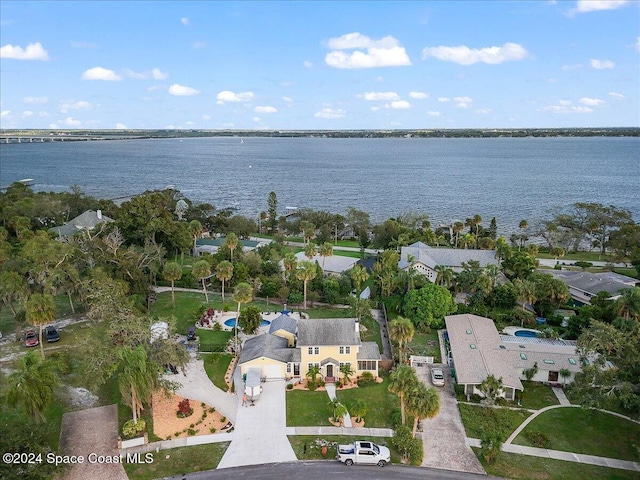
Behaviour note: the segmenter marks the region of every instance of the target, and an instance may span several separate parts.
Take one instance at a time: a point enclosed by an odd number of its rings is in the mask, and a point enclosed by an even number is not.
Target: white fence
[[[413,367],[419,367],[434,363],[434,357],[430,356],[416,356],[412,355],[411,357],[410,355],[410,365]]]

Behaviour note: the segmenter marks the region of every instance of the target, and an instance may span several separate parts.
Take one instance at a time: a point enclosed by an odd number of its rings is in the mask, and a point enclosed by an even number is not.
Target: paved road
[[[240,480],[244,479],[257,480],[297,480],[302,479],[325,480],[339,480],[343,479],[356,480],[421,480],[430,479],[439,480],[444,479],[467,480],[475,480],[480,479],[489,480],[499,478],[484,475],[450,471],[431,468],[423,468],[394,465],[389,465],[383,468],[375,466],[358,466],[348,467],[336,461],[317,461],[313,462],[298,462],[283,464],[271,464],[247,467],[242,467],[220,470],[213,470],[180,475],[165,478],[175,480],[206,480],[229,479]]]

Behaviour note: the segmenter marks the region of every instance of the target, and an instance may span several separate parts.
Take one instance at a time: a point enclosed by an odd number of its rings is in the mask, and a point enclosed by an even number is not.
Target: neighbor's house
[[[201,256],[205,253],[216,254],[220,248],[224,245],[225,237],[219,237],[215,238],[201,238],[196,241],[194,256]],[[252,251],[268,243],[266,241],[238,240],[238,247],[241,247],[243,252],[247,252]]]
[[[450,364],[454,370],[457,383],[463,386],[465,395],[482,394],[477,388],[490,375],[503,380],[503,395],[506,399],[514,400],[516,390],[524,391],[521,380],[526,379],[525,371],[537,365],[537,371],[532,381],[555,383],[570,383],[581,369],[575,343],[572,341],[500,335],[491,319],[471,314],[445,316],[445,320],[450,352]],[[564,368],[570,374],[565,379],[559,374]]]
[[[369,371],[374,377],[378,377],[378,366],[381,356],[376,342],[360,342],[359,322],[353,318],[313,319],[303,319],[297,320],[284,313],[270,324],[269,332],[249,339],[245,342],[239,361],[242,375],[250,369],[260,368],[262,377],[271,378],[304,378],[313,364],[319,367],[322,378],[326,381],[334,381],[341,377],[340,367],[345,364],[349,364],[357,377]]]
[[[90,234],[90,232],[96,228],[96,226],[102,223],[109,223],[114,222],[114,220],[102,214],[101,210],[94,211],[92,210],[87,210],[85,212],[60,226],[52,227],[48,231],[56,234],[59,238],[69,237],[81,232]]]
[[[456,249],[448,248],[439,248],[431,247],[421,242],[417,242],[409,246],[402,247],[398,267],[403,270],[413,269],[426,276],[431,282],[435,282],[437,277],[436,266],[441,265],[452,269],[455,273],[462,270],[462,264],[471,261],[478,261],[483,268],[491,264],[495,265],[499,265],[495,250]]]
[[[324,260],[324,267],[323,269],[324,273],[338,275],[352,268],[358,262],[357,258],[342,256],[334,254],[335,255],[323,257],[319,255],[315,255],[311,260],[307,257],[304,252],[299,252],[295,255],[297,262],[306,261],[317,262],[322,268]]]
[[[635,287],[640,281],[637,279],[611,272],[593,273],[576,271],[560,270],[539,270],[540,273],[547,273],[564,282],[569,287],[569,291],[573,300],[582,304],[589,304],[592,297],[603,291],[607,292],[612,300],[619,298],[621,290]]]

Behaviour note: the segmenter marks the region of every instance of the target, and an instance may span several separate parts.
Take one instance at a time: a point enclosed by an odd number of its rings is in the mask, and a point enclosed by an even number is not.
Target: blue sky
[[[340,2],[170,2],[97,1],[31,2],[3,0],[1,10],[0,111],[2,128],[287,129],[392,129],[640,126],[640,2],[619,0],[486,2],[482,1]]]

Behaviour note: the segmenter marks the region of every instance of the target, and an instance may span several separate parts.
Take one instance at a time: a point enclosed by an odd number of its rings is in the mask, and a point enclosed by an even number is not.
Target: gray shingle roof
[[[492,264],[498,265],[499,263],[496,257],[496,252],[492,250],[461,249],[445,248],[438,248],[430,247],[421,242],[417,242],[409,246],[402,247],[399,268],[403,269],[409,266],[408,258],[410,254],[416,261],[425,265],[433,269],[438,265],[443,265],[452,268],[460,268],[462,263],[474,260],[479,262],[482,267]]]
[[[238,363],[242,364],[260,357],[265,357],[282,362],[300,361],[300,350],[295,348],[287,348],[288,343],[286,339],[273,335],[267,334],[263,334],[256,337],[251,338],[245,341],[242,352]]]
[[[293,318],[286,314],[283,314],[278,317],[272,321],[269,329],[269,333],[272,334],[279,330],[284,330],[293,334],[295,334],[297,329],[297,321]]]
[[[327,357],[329,358],[326,358],[320,362],[321,366],[325,366],[327,364],[332,364],[337,366],[341,363],[339,361],[331,357]]]
[[[361,345],[359,332],[356,332],[355,328],[356,318],[329,318],[327,319],[300,319],[298,322],[298,334],[297,345],[301,347],[308,346],[333,345],[333,346],[348,345]]]
[[[378,344],[374,342],[362,342],[357,357],[358,360],[380,360],[381,356],[379,350]]]
[[[618,281],[620,279],[607,274],[594,274],[587,272],[583,272],[560,270],[547,270],[545,269],[538,272],[550,274],[568,285],[568,286],[594,295],[604,290],[612,296],[618,296],[621,290],[627,288],[631,288],[631,284]],[[634,280],[628,277],[620,276],[625,279]]]
[[[88,210],[80,215],[60,226],[50,228],[49,231],[61,236],[66,236],[73,235],[81,231],[89,231],[96,227],[99,223],[109,223],[115,221],[107,216],[92,210]]]

